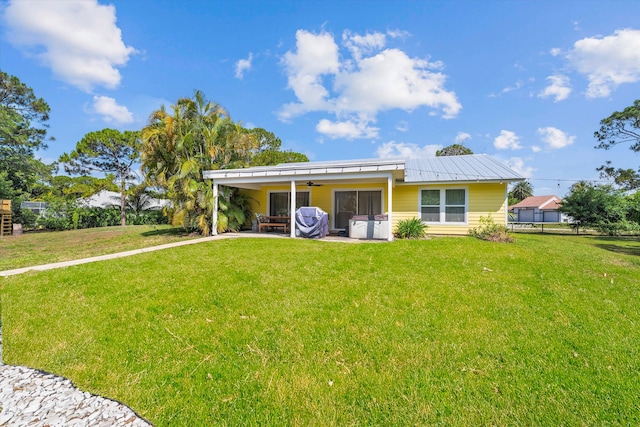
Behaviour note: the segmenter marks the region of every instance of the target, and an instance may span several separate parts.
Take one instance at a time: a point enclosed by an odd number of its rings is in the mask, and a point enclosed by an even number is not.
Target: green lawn
[[[122,401],[158,426],[243,425],[349,426],[440,425],[469,426],[555,425],[572,426],[640,425],[640,239],[524,234],[513,244],[496,244],[469,238],[444,238],[376,244],[346,244],[295,239],[234,239],[217,241],[58,270],[14,276],[0,281],[5,363],[27,365],[69,377],[78,387]]]
[[[181,228],[177,228],[166,225],[110,227],[54,232],[29,232],[17,237],[0,237],[0,271],[24,267],[78,259],[136,249],[183,240],[198,236],[183,236],[184,232]]]

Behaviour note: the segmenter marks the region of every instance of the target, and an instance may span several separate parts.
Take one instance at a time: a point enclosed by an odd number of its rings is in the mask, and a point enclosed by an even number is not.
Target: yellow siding
[[[496,224],[506,224],[506,183],[476,183],[465,185],[421,185],[411,186],[407,185],[397,186],[393,189],[393,228],[401,220],[420,216],[419,203],[419,190],[427,188],[466,188],[468,192],[468,224],[462,225],[429,225],[428,234],[442,234],[467,235],[469,228],[478,227],[480,216],[487,216],[490,212]],[[385,211],[388,211],[387,189],[386,182],[361,184],[353,183],[334,185],[315,186],[310,188],[306,186],[298,186],[296,191],[310,191],[310,205],[316,206],[333,215],[333,190],[340,189],[382,189]],[[267,213],[268,204],[268,194],[272,191],[290,192],[290,185],[282,186],[265,186],[260,190],[244,190],[245,193],[255,200],[251,202],[253,212]]]
[[[463,225],[429,225],[428,234],[446,234],[463,235],[467,234],[469,229],[478,226],[480,217],[491,215],[494,221],[499,224],[506,224],[506,183],[477,183],[459,186],[453,185],[439,185],[399,186],[394,189],[393,198],[393,226],[395,227],[399,220],[420,217],[419,196],[421,189],[436,188],[466,188],[468,192],[468,223]]]

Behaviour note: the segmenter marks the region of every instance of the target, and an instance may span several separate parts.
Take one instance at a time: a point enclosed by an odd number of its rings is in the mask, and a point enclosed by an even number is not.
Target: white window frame
[[[332,189],[331,196],[331,207],[332,215],[330,215],[331,229],[336,230],[344,230],[342,229],[337,229],[335,225],[335,220],[337,213],[336,211],[337,207],[335,204],[335,192],[348,192],[353,191],[357,192],[364,191],[379,191],[381,195],[381,204],[382,214],[386,213],[385,208],[385,189],[382,187],[350,187],[348,188],[336,188]]]
[[[271,210],[271,193],[288,193],[288,199],[287,206],[291,205],[291,190],[269,190],[267,193],[267,203],[266,210],[265,214],[268,215]],[[296,191],[296,196],[302,193],[309,193],[309,205],[312,206],[312,190],[305,190],[300,191]]]
[[[422,220],[423,223],[430,225],[464,226],[468,226],[468,215],[469,211],[468,207],[469,201],[469,190],[467,186],[446,186],[442,187],[420,187],[418,193],[418,217],[422,219],[422,190],[440,190],[440,221],[428,221]],[[465,190],[464,217],[464,222],[446,222],[446,190]],[[455,207],[462,207],[459,205],[451,205]]]

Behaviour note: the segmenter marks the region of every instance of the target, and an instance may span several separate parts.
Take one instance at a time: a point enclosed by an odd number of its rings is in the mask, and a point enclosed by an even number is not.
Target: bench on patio
[[[269,228],[282,228],[283,232],[286,233],[289,231],[289,226],[288,217],[280,216],[267,216],[263,214],[256,213],[258,229],[258,232],[262,232],[264,228],[266,232],[269,231]]]
[[[280,222],[281,223],[275,222],[261,222],[263,223],[258,223],[258,232],[262,232],[263,228],[266,228],[268,232],[269,227],[280,228],[282,228],[284,233],[288,233],[288,225],[289,224]]]

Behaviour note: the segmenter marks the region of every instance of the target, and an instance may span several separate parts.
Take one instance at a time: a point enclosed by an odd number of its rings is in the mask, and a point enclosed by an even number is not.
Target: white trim
[[[218,185],[214,180],[212,183],[213,200],[212,217],[212,226],[211,235],[217,235],[218,209],[219,200],[218,202],[219,195],[218,192]]]
[[[440,190],[440,203],[439,207],[440,209],[439,213],[441,221],[421,221],[427,225],[440,226],[468,226],[469,202],[469,190],[468,186],[430,186],[426,187],[418,187],[418,218],[422,218],[422,190]],[[464,222],[446,222],[446,190],[459,190],[461,189],[465,191]]]
[[[203,178],[208,179],[243,178],[270,177],[276,176],[287,177],[288,180],[295,176],[305,176],[313,174],[324,176],[328,174],[347,174],[367,172],[380,172],[400,170],[404,170],[405,166],[405,159],[386,160],[376,159],[365,160],[322,162],[313,162],[293,163],[268,166],[264,166],[236,169],[209,170],[203,172]]]
[[[546,205],[552,202],[557,201],[555,196],[552,196],[552,197],[543,203],[538,206],[538,209],[543,210]],[[550,208],[550,210],[557,210],[554,208]]]
[[[307,181],[317,181],[336,180],[340,181],[351,180],[377,179],[386,180],[389,173],[381,172],[376,173],[350,173],[352,174],[342,173],[313,174],[300,176],[299,174],[293,175],[285,173],[265,176],[251,176],[229,177],[214,177],[215,181],[223,185],[236,186],[239,184],[262,184],[277,185],[278,183],[289,184],[293,177],[300,183],[297,185],[303,185]],[[204,179],[211,179],[210,175],[205,174]]]
[[[393,197],[393,177],[390,175],[387,182],[387,189],[388,209],[387,213],[388,221],[388,232],[387,241],[393,241],[393,203],[392,205]],[[384,208],[384,203],[383,206]]]
[[[379,191],[381,195],[381,208],[384,213],[385,204],[384,187],[343,187],[345,188],[339,187],[341,188],[332,188],[331,195],[331,201],[330,228],[333,230],[344,230],[336,228],[335,224],[336,214],[337,216],[335,201],[335,192],[364,191]]]
[[[505,187],[505,193],[504,204],[505,208],[504,221],[504,226],[508,226],[507,225],[509,221],[509,206],[508,199],[509,201],[508,190],[508,184],[506,184]]]
[[[295,227],[296,229],[295,214],[297,197],[296,186],[295,180],[291,180],[291,189],[289,197],[290,201],[290,218],[289,223],[290,233],[290,237],[295,238]],[[311,199],[311,193],[309,190],[309,203]]]

